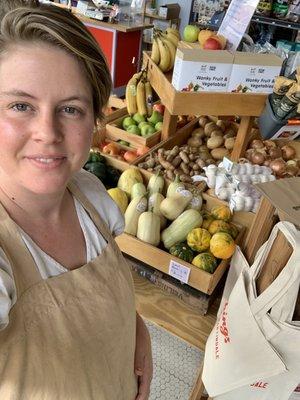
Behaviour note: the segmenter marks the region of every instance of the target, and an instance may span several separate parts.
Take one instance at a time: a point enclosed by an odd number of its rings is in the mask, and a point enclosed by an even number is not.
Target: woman
[[[54,6],[38,5],[17,8],[21,0],[8,0],[3,11],[0,32],[0,304],[0,398],[7,400],[84,400],[88,399],[111,400],[147,400],[152,372],[150,341],[146,327],[135,311],[133,287],[129,269],[111,235],[122,232],[123,221],[117,206],[111,201],[103,186],[95,177],[81,169],[88,156],[95,121],[102,117],[102,108],[107,102],[111,87],[110,75],[105,60],[96,42],[83,25],[68,12]]]

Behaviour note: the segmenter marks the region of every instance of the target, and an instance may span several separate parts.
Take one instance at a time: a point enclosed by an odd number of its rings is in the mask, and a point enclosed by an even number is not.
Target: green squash
[[[207,272],[212,273],[214,272],[217,266],[217,259],[211,253],[207,252],[203,253],[201,253],[196,256],[192,261],[192,264],[201,269]]]
[[[194,257],[194,255],[192,249],[190,249],[186,242],[182,242],[174,245],[169,249],[170,254],[179,258],[185,261],[191,263]]]

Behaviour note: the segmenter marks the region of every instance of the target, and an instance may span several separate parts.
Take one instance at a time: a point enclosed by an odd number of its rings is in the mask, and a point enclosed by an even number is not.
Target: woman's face
[[[85,77],[83,69],[75,59],[66,52],[57,48],[41,44],[24,44],[13,47],[1,57],[0,66],[0,186],[12,193],[26,190],[38,194],[53,194],[63,191],[70,177],[82,167],[87,157],[91,142],[94,121],[91,88]]]

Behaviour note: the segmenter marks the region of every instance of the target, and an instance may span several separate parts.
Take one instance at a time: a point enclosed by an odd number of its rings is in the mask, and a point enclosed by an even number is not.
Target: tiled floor
[[[203,359],[203,352],[197,348],[188,344],[188,343],[170,333],[166,330],[154,324],[147,320],[145,320],[147,326],[150,332],[152,343],[153,360],[154,368],[154,374],[151,389],[150,400],[188,400],[195,381],[197,377],[197,373]]]

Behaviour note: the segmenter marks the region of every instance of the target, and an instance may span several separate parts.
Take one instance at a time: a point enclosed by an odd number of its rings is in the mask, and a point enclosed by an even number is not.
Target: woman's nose
[[[45,112],[41,112],[35,119],[35,123],[33,135],[33,140],[39,141],[50,144],[54,143],[58,143],[63,140],[63,136],[61,127],[55,113]]]

